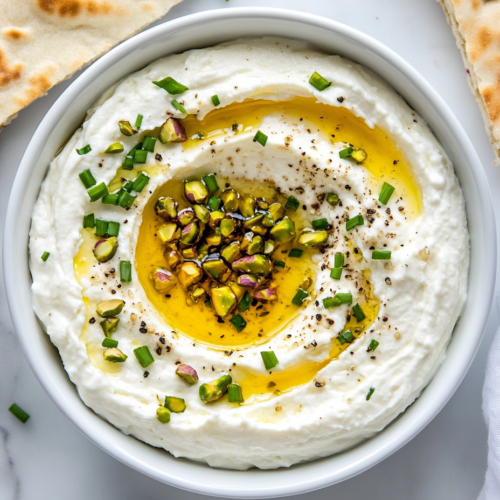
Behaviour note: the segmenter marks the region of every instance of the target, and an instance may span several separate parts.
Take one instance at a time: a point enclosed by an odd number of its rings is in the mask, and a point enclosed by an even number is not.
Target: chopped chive
[[[228,402],[233,403],[242,403],[244,400],[242,395],[242,391],[241,387],[237,384],[229,384],[228,387]]]
[[[312,223],[313,228],[316,230],[325,230],[329,229],[330,225],[325,217],[321,219],[313,220]]]
[[[12,404],[9,408],[9,411],[24,424],[30,417],[30,415],[23,410],[16,404]]]
[[[132,280],[132,266],[130,261],[120,261],[120,281],[123,282],[131,282]]]
[[[211,210],[216,211],[218,210],[222,200],[214,196],[209,197],[208,206]]]
[[[333,279],[337,280],[341,280],[340,279],[342,275],[343,269],[344,268],[341,267],[337,268],[331,269],[330,273],[330,277]]]
[[[152,83],[165,90],[170,94],[174,95],[180,94],[190,89],[174,79],[170,77],[167,77],[160,81],[153,81]]]
[[[218,106],[220,105],[220,101],[218,96],[217,95],[213,95],[211,98],[211,100],[214,106]]]
[[[85,171],[80,172],[79,177],[86,189],[88,189],[96,184],[96,181],[94,177],[89,169],[83,170]]]
[[[141,172],[141,173],[133,182],[132,186],[132,190],[136,191],[137,192],[141,192],[148,183],[150,179],[150,177],[143,172]]]
[[[268,136],[263,133],[259,130],[256,134],[253,140],[253,142],[258,142],[263,146],[265,146],[267,142],[268,138]]]
[[[87,145],[80,149],[76,149],[76,152],[80,155],[84,155],[90,152],[92,149],[90,145]]]
[[[139,163],[143,164],[146,163],[147,159],[148,151],[142,150],[136,150],[134,154],[134,163]]]
[[[379,343],[377,340],[373,339],[372,339],[368,347],[367,352],[371,352],[376,350],[379,345]]]
[[[281,268],[285,268],[285,262],[281,261],[274,261],[274,263],[273,263],[275,267]]]
[[[360,304],[356,304],[352,309],[353,313],[357,320],[359,322],[363,321],[366,317],[362,309],[359,305]]]
[[[323,91],[327,88],[331,86],[331,82],[326,79],[316,72],[314,72],[310,78],[309,83],[319,91]]]
[[[145,136],[143,139],[143,146],[142,146],[144,151],[154,152],[155,144],[157,140],[156,138],[149,136]]]
[[[172,103],[173,107],[183,114],[187,114],[187,112],[183,106],[176,100],[173,100]]]
[[[208,187],[209,191],[213,193],[217,191],[219,188],[216,178],[217,177],[213,174],[207,174],[209,175],[203,177],[203,180],[207,187]]]
[[[116,154],[120,153],[124,151],[124,149],[123,145],[119,142],[116,142],[108,146],[104,153],[107,154]]]
[[[247,292],[246,292],[239,304],[238,308],[240,312],[244,312],[248,310],[250,308],[252,301],[252,296]]]
[[[300,201],[293,196],[289,196],[287,200],[285,205],[285,209],[293,211],[296,211],[300,205]]]
[[[378,199],[380,203],[384,204],[385,205],[387,204],[395,189],[393,186],[385,182],[384,183]]]
[[[369,401],[371,397],[375,390],[375,388],[371,387],[366,397],[366,401]]]
[[[289,253],[288,256],[294,258],[298,258],[302,257],[303,253],[303,250],[295,248],[292,248]]]
[[[372,260],[390,260],[391,258],[391,251],[382,251],[374,250],[372,253]]]
[[[83,227],[86,228],[94,228],[95,226],[95,217],[93,213],[89,213],[91,214],[86,214],[83,218]]]
[[[133,189],[133,183],[132,181],[128,181],[121,187],[125,190],[130,193]]]
[[[344,255],[341,253],[336,253],[334,259],[334,266],[335,268],[339,268],[343,267],[344,263]]]
[[[337,340],[339,341],[341,345],[344,345],[346,343],[352,343],[355,339],[355,338],[351,331],[347,331],[337,336]]]
[[[41,257],[42,261],[46,262],[50,255],[50,253],[48,252],[44,252]]]
[[[146,346],[142,346],[133,350],[134,354],[135,354],[136,358],[143,368],[145,368],[152,364],[154,361],[154,359],[150,352],[148,347]]]
[[[104,236],[107,234],[108,230],[108,221],[101,219],[96,219],[96,227],[95,232],[96,236]]]
[[[113,221],[109,221],[108,224],[107,234],[112,237],[118,237],[120,228],[120,223]]]
[[[134,163],[135,159],[135,151],[142,148],[142,143],[137,144],[132,150],[131,149],[124,159],[122,163],[122,167],[127,170],[132,170],[133,168]]]
[[[354,150],[351,146],[340,151],[339,152],[339,157],[344,159],[350,156]]]
[[[303,290],[304,289],[299,288],[296,293],[292,300],[293,305],[301,306],[306,298],[308,297],[309,293]]]
[[[102,202],[103,204],[114,205],[118,205],[119,194],[117,193],[113,193],[115,194],[109,194],[105,196],[102,198]]]
[[[130,208],[133,204],[135,200],[135,196],[131,195],[131,194],[124,190],[121,194],[118,201],[118,205],[122,207],[123,208]]]
[[[241,332],[246,326],[247,324],[243,317],[239,314],[234,316],[234,317],[230,319],[230,323],[234,326],[237,331],[237,332]]]
[[[138,114],[135,122],[135,126],[138,130],[141,127],[143,119],[143,115],[139,114]]]
[[[105,337],[102,342],[102,346],[108,348],[114,348],[118,347],[119,342],[116,340],[111,338]]]
[[[349,231],[358,226],[364,225],[364,220],[362,215],[358,215],[346,221],[346,230]]]
[[[261,354],[262,359],[264,363],[266,370],[269,370],[275,367],[279,364],[279,362],[274,352],[272,351],[262,351]]]
[[[337,307],[343,304],[352,304],[352,293],[337,293],[334,297],[330,297],[323,299],[323,304],[326,309]]]
[[[105,183],[104,182],[94,186],[87,190],[88,194],[90,198],[91,202],[94,202],[105,196],[109,194],[108,189]]]

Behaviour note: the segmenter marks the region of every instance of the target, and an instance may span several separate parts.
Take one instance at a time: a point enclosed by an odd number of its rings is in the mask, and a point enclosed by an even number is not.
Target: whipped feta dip
[[[469,245],[464,199],[451,162],[423,120],[380,78],[358,64],[291,39],[266,38],[239,40],[160,59],[114,85],[88,113],[85,121],[51,163],[33,213],[29,245],[35,311],[58,350],[68,374],[86,405],[125,433],[173,454],[218,467],[236,469],[285,467],[341,452],[380,432],[418,397],[439,367],[466,299]],[[158,306],[139,277],[145,262],[139,258],[147,210],[152,208],[160,190],[170,182],[203,177],[210,173],[256,195],[272,187],[279,196],[300,201],[293,214],[298,238],[301,228],[321,219],[328,220],[328,241],[309,256],[314,278],[309,288],[300,282],[293,284],[292,297],[302,285],[307,293],[302,305],[290,305],[290,320],[263,334],[258,341],[236,343],[238,335],[209,343],[184,331],[170,321],[172,310]],[[127,207],[92,201],[78,174],[89,169],[97,185],[118,186],[144,172],[150,180]],[[146,135],[158,138],[159,130],[169,117],[186,124],[187,142],[156,142],[144,162],[124,171],[122,162]],[[112,334],[126,360],[117,364],[104,360],[103,332],[96,306],[108,300],[123,300],[118,327]],[[98,262],[91,251],[98,240],[94,228],[82,228],[82,219],[92,213],[95,219],[119,223],[116,252],[108,262]],[[229,403],[225,397],[209,404],[200,398],[199,387],[227,374],[243,388],[243,404]],[[187,409],[181,413],[172,413],[167,424],[156,418],[165,396],[183,398]],[[286,263],[282,273],[300,273],[300,264],[278,247],[269,259]],[[200,380],[191,386],[175,373],[179,364],[194,367]],[[204,329],[197,303],[174,308]],[[169,77],[188,88],[174,95],[154,83]],[[144,368],[134,354],[134,350],[146,346],[155,361]],[[363,329],[351,339],[344,334],[357,326],[356,303],[364,312]],[[261,353],[272,350],[280,364],[266,371]],[[338,253],[344,258],[340,280],[330,277]],[[344,151],[362,147],[368,158],[358,163]],[[309,82],[315,72],[331,84],[321,91]],[[131,281],[120,280],[120,262],[131,263]],[[385,204],[378,200],[385,183],[396,188]],[[117,123],[127,120],[138,133],[123,135]],[[351,295],[353,301],[330,305],[337,294]],[[257,308],[241,313],[250,327]],[[124,146],[118,154],[105,153],[112,143]],[[277,297],[291,293],[285,280]],[[328,194],[337,194],[337,203],[328,203]],[[267,141],[254,140],[259,131]]]

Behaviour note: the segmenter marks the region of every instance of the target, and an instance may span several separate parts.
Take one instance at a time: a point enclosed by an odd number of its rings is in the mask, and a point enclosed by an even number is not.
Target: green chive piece
[[[369,401],[375,390],[375,388],[371,387],[366,397],[366,401]]]
[[[83,170],[85,171],[80,172],[79,177],[86,189],[88,189],[96,184],[96,181],[89,169]]]
[[[243,398],[241,386],[237,384],[229,384],[228,387],[228,402],[233,403],[241,403],[245,400]]]
[[[48,252],[44,252],[41,257],[42,261],[46,262],[50,255],[50,253]]]
[[[330,228],[330,225],[325,217],[321,219],[313,220],[312,223],[313,228],[316,230],[326,230]]]
[[[136,150],[134,154],[134,163],[139,163],[143,164],[146,163],[147,159],[147,156],[148,152],[144,150]]]
[[[344,268],[341,267],[332,269],[331,268],[330,275],[331,278],[336,280],[340,280],[342,275],[343,269]]]
[[[323,91],[327,88],[331,86],[331,82],[326,79],[316,72],[314,72],[310,78],[309,83],[319,91]]]
[[[285,262],[281,261],[274,261],[274,263],[273,263],[275,267],[281,268],[285,268]]]
[[[127,170],[132,170],[135,160],[135,152],[138,150],[142,149],[142,142],[138,144],[131,150],[129,152],[122,162],[122,167]]]
[[[344,264],[344,255],[341,253],[336,253],[334,259],[334,267],[337,268],[342,268]]]
[[[83,227],[86,228],[94,228],[95,226],[95,217],[93,213],[89,213],[91,214],[86,214],[83,218]]]
[[[209,175],[203,177],[203,180],[206,186],[208,187],[209,191],[213,193],[217,191],[219,188],[216,178],[217,177],[213,174],[209,174]]]
[[[120,153],[124,151],[124,148],[122,144],[118,142],[111,144],[105,151],[104,153],[107,154],[116,154]]]
[[[131,189],[137,192],[141,192],[148,183],[150,179],[150,177],[143,172],[141,172],[141,174],[136,178],[132,184]]]
[[[138,130],[141,127],[143,119],[143,115],[139,114],[138,114],[135,122],[135,126]]]
[[[349,231],[358,226],[364,225],[364,219],[362,215],[358,215],[346,221],[346,230]]]
[[[216,211],[218,210],[222,200],[214,196],[209,197],[208,206],[211,210]]]
[[[118,347],[119,342],[116,340],[111,338],[107,338],[107,337],[103,339],[102,346],[108,348],[114,348]]]
[[[263,133],[259,130],[256,134],[253,140],[253,142],[258,142],[263,146],[265,146],[267,142],[268,138],[268,136]]]
[[[172,103],[173,107],[183,114],[187,114],[187,112],[183,106],[176,100],[173,100]]]
[[[220,105],[220,101],[218,96],[217,95],[213,95],[211,98],[211,100],[214,106],[218,106]]]
[[[123,282],[131,282],[132,280],[132,265],[130,261],[120,261],[120,281]]]
[[[148,347],[146,346],[142,346],[137,348],[133,351],[138,361],[143,368],[145,368],[152,364],[154,361],[154,359],[150,352]]]
[[[252,301],[252,296],[247,292],[246,292],[239,304],[238,308],[240,312],[244,312],[248,310],[250,308]]]
[[[367,352],[371,352],[376,350],[379,345],[379,343],[377,340],[373,339],[372,339],[368,347]]]
[[[134,183],[131,181],[127,181],[123,186],[122,184],[122,188],[128,192],[131,193],[132,189],[133,191],[133,187]]]
[[[155,144],[157,140],[156,138],[149,136],[145,136],[143,140],[143,147],[142,145],[143,150],[151,152],[154,152]]]
[[[292,248],[289,253],[288,256],[294,258],[298,258],[302,257],[303,253],[303,250],[295,248]]]
[[[95,232],[96,236],[104,236],[107,234],[108,230],[108,221],[101,219],[96,219],[96,227]]]
[[[372,260],[390,260],[391,258],[391,251],[382,251],[374,250],[372,253]]]
[[[346,343],[352,343],[355,339],[355,338],[351,331],[347,330],[349,331],[344,332],[338,336],[337,335],[337,339],[340,343],[342,345]]]
[[[293,305],[301,306],[306,298],[308,297],[309,293],[303,290],[304,289],[299,288],[292,300]]]
[[[239,314],[230,319],[230,323],[234,326],[237,331],[240,332],[245,328],[247,324],[243,317]]]
[[[118,205],[122,207],[123,208],[130,208],[133,204],[135,200],[135,196],[131,195],[131,194],[124,190],[121,194],[118,201]]]
[[[109,221],[108,224],[107,234],[112,237],[118,237],[120,228],[120,223],[113,221]]]
[[[378,199],[380,203],[384,204],[385,205],[387,204],[395,189],[396,188],[386,182],[384,182],[383,186]]]
[[[352,304],[352,293],[337,293],[334,297],[330,297],[323,299],[323,304],[326,310],[335,307],[337,307],[343,304]]]
[[[275,367],[279,364],[279,362],[274,352],[272,351],[262,351],[261,354],[262,359],[264,363],[266,370],[269,370]]]
[[[116,193],[107,195],[102,198],[102,202],[103,204],[114,205],[118,205],[119,194],[118,192]]]
[[[80,149],[76,149],[76,152],[80,155],[84,155],[90,152],[92,149],[90,145],[87,145]]]
[[[344,159],[350,156],[354,150],[351,146],[340,151],[339,152],[339,157]]]
[[[358,322],[359,322],[363,321],[366,317],[362,309],[359,305],[360,304],[356,304],[352,309],[353,310],[353,314],[356,318]]]
[[[296,211],[300,205],[300,201],[293,196],[289,196],[287,200],[285,205],[285,209],[287,210]]]
[[[105,183],[104,182],[94,186],[87,190],[88,194],[90,198],[91,202],[94,202],[105,196],[109,194],[108,189]]]
[[[190,89],[174,79],[170,77],[166,77],[166,78],[160,81],[153,81],[153,83],[159,87],[167,91],[169,94],[174,95],[180,94]]]
[[[30,415],[23,410],[16,404],[14,403],[9,407],[9,411],[24,424],[30,417]]]

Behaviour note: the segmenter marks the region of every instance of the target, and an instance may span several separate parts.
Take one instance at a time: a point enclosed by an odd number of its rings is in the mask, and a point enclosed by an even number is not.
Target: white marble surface
[[[49,399],[33,375],[23,356],[10,320],[2,280],[0,294],[0,500],[127,500],[168,498],[178,500],[202,497],[163,485],[128,468],[107,455],[81,435]],[[499,321],[498,307],[493,307],[483,342],[468,374],[455,395],[435,420],[416,438],[393,456],[364,474],[338,485],[303,496],[311,500],[329,499],[414,500],[469,500],[475,498],[482,484],[486,465],[486,431],[481,412],[481,393],[487,352]],[[364,31],[395,50],[426,77],[448,103],[473,141],[485,168],[495,200],[497,217],[500,221],[500,201],[495,194],[500,192],[500,166],[493,167],[493,154],[477,107],[467,84],[462,62],[441,8],[434,0],[296,0],[185,0],[161,22],[202,10],[246,6],[271,6],[305,11],[334,19]],[[45,113],[70,82],[65,82],[20,113],[19,117],[0,134],[0,206],[2,235],[8,195],[19,163],[32,134]],[[15,401],[32,415],[31,419],[23,426],[6,409]]]

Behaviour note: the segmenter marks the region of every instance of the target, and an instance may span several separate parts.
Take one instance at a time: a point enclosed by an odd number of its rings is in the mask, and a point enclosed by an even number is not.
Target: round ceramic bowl
[[[13,186],[6,219],[4,245],[4,268],[8,300],[12,318],[27,359],[40,382],[56,404],[80,430],[102,449],[129,466],[164,483],[195,492],[222,497],[265,498],[303,493],[345,480],[373,466],[393,453],[418,434],[437,414],[456,390],[472,361],[482,336],[493,292],[496,261],[496,241],[494,220],[489,191],[481,164],[467,136],[444,102],[421,76],[401,58],[377,41],[345,25],[303,13],[274,9],[235,8],[205,12],[171,21],[142,33],[119,45],[90,66],[57,100],[38,127],[23,158]],[[28,264],[28,238],[32,210],[49,163],[69,132],[77,127],[100,94],[120,79],[160,57],[241,37],[271,35],[303,39],[332,54],[339,54],[368,67],[388,82],[428,123],[452,160],[465,196],[471,237],[471,262],[467,304],[454,332],[446,357],[436,375],[417,401],[378,435],[347,451],[327,458],[275,471],[250,470],[240,471],[213,469],[203,464],[175,458],[163,450],[155,448],[122,433],[85,406],[66,374],[58,354],[33,313],[30,289],[31,279]]]

